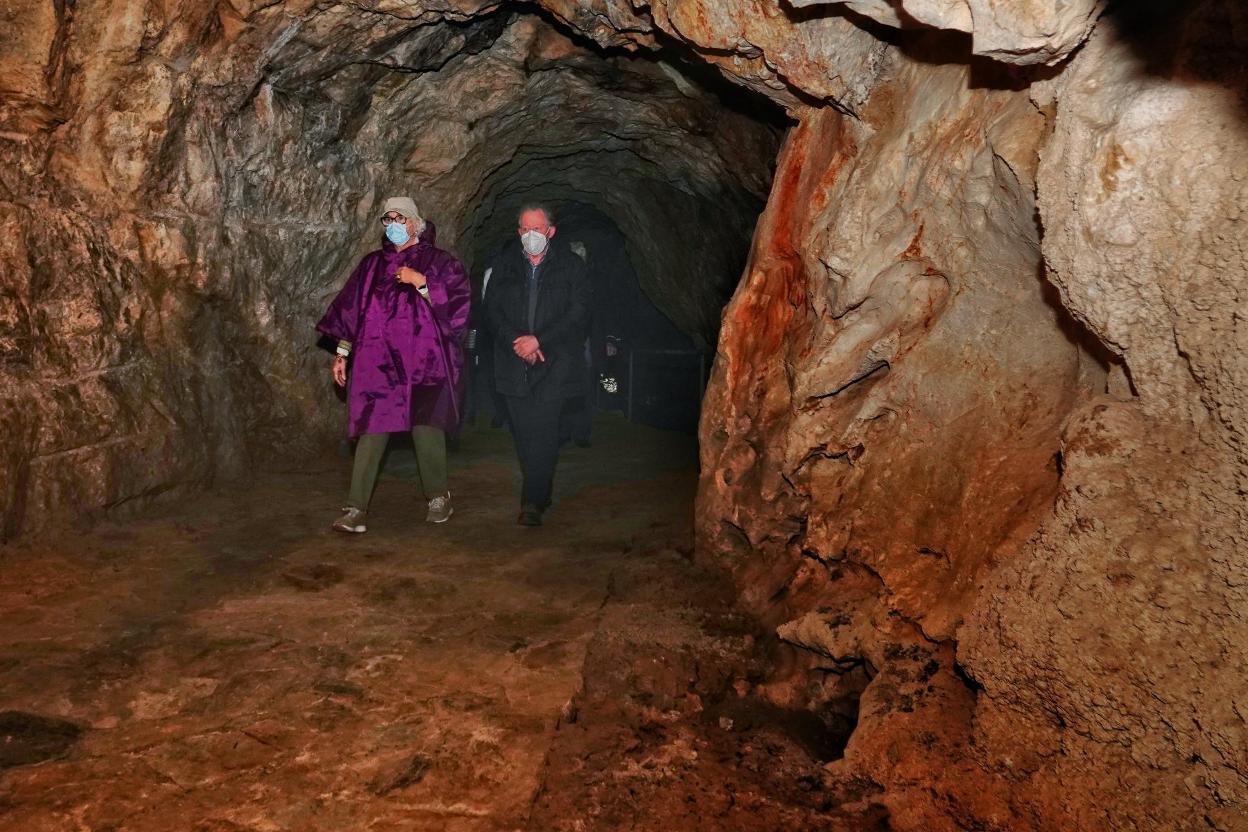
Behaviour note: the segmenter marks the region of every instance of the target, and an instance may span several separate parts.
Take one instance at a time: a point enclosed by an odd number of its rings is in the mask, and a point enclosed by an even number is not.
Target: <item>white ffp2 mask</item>
[[[530,230],[521,235],[521,239],[522,245],[526,253],[531,256],[536,256],[541,254],[546,250],[548,243],[548,238],[540,232],[535,230]]]

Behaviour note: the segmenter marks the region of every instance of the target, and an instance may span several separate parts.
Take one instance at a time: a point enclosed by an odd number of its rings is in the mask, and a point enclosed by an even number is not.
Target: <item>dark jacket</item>
[[[526,396],[532,394],[546,401],[583,395],[585,378],[583,351],[589,323],[589,287],[584,262],[556,237],[551,242],[539,273],[539,291],[533,331],[528,328],[529,283],[527,261],[518,239],[508,244],[491,264],[493,269],[485,304],[485,314],[493,339],[494,372],[497,391],[508,396]],[[546,360],[530,367],[513,352],[512,345],[517,336],[535,335]]]

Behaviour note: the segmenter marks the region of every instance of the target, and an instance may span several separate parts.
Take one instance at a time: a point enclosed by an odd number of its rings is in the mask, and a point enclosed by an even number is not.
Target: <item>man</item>
[[[347,507],[331,528],[340,532],[365,533],[366,516],[390,433],[410,431],[415,447],[420,487],[428,503],[427,522],[439,523],[449,520],[453,511],[447,481],[446,432],[459,424],[459,389],[463,363],[460,341],[469,317],[471,290],[467,272],[457,258],[435,247],[436,229],[422,218],[410,197],[390,197],[383,205],[380,221],[384,234],[382,248],[365,255],[316,328],[339,343],[331,370],[336,385],[348,388],[349,436],[358,437]]]
[[[548,209],[536,205],[520,211],[516,238],[503,248],[492,266],[486,316],[494,341],[494,367],[496,388],[505,398],[523,478],[519,524],[529,526],[541,526],[543,512],[549,507],[559,448],[559,419],[565,400],[583,394],[585,378],[583,347],[587,335],[588,291],[584,262],[567,247],[553,243],[557,230]]]

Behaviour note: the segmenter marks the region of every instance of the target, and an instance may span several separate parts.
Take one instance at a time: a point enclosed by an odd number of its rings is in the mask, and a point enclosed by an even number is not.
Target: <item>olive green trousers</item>
[[[448,493],[448,473],[445,433],[439,428],[428,426],[416,426],[411,429],[417,465],[418,487],[426,499]],[[389,433],[363,434],[357,439],[348,503],[349,507],[367,510],[379,475],[385,451],[390,437]]]

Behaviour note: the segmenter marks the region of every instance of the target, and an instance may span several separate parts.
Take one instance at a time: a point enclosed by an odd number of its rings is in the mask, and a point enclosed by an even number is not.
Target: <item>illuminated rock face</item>
[[[1021,72],[979,61],[979,39],[918,31],[899,36],[854,118],[812,108],[788,136],[743,282],[725,315],[717,367],[703,421],[703,479],[699,505],[700,553],[734,572],[745,601],[800,650],[774,695],[811,704],[858,697],[860,726],[833,778],[868,777],[881,785],[898,828],[1243,829],[1246,726],[1232,704],[1245,695],[1243,510],[1245,361],[1239,339],[1240,287],[1248,271],[1242,213],[1248,179],[1244,13],[1232,4],[1210,3],[1177,14],[1110,13],[1061,68]]]
[[[377,195],[401,187],[427,205],[448,243],[478,262],[527,195],[595,205],[622,230],[644,285],[682,329],[719,347],[702,421],[699,557],[732,573],[743,601],[795,647],[766,689],[775,699],[820,709],[857,701],[859,728],[829,778],[875,783],[897,829],[1241,829],[1246,810],[1244,507],[1248,372],[1242,335],[1248,140],[1244,10],[1228,0],[1106,11],[1102,3],[965,0],[775,4],[758,0],[542,0],[547,18],[612,51],[609,59],[532,17],[513,18],[480,2],[233,5],[148,8],[30,3],[1,20],[0,89],[0,370],[5,535],[56,517],[224,477],[319,445],[336,427],[321,354],[309,342],[310,321],[364,244]],[[707,73],[771,98],[794,122],[777,154],[777,128],[755,100],[727,108]],[[752,235],[748,262],[720,322],[718,307]]]

